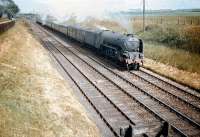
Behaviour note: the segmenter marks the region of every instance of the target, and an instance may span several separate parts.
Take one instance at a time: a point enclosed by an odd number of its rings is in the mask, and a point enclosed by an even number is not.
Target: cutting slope
[[[31,35],[27,25],[23,21],[19,21],[14,27],[0,36],[0,136],[7,136],[5,137],[14,136],[43,137],[94,137],[100,136],[96,127],[87,116],[83,108],[75,98],[71,89],[52,66],[47,52],[33,36]]]

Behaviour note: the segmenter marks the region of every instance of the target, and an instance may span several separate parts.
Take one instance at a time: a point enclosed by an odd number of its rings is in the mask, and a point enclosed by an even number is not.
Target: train
[[[116,32],[111,31],[109,30],[105,30],[83,27],[82,26],[70,25],[66,26],[50,22],[45,22],[45,23],[40,20],[37,20],[37,23],[46,27],[52,30],[59,32],[63,34],[67,37],[75,40],[88,46],[93,48],[102,55],[105,56],[113,61],[115,61],[119,64],[123,65],[124,66],[129,70],[139,70],[140,66],[144,65],[143,64],[144,53],[143,52],[143,41],[132,34],[127,34],[127,35]]]

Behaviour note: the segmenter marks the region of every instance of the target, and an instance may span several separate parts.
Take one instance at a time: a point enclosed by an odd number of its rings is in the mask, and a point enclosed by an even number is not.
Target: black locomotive
[[[58,32],[60,32],[69,37],[81,43],[83,43],[93,47],[104,55],[116,61],[121,64],[125,65],[128,69],[133,69],[138,70],[139,68],[143,63],[143,41],[130,34],[126,35],[125,35],[107,30],[94,29],[81,27],[79,26],[64,26],[49,22],[44,23],[43,25],[49,28]],[[42,22],[40,21],[36,21],[40,24],[42,24]]]

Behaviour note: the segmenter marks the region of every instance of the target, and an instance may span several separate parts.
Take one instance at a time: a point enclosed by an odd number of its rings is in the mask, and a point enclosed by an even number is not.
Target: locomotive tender
[[[126,65],[127,69],[132,69],[139,70],[139,66],[143,65],[143,41],[130,34],[126,35],[125,35],[107,30],[94,29],[81,27],[79,26],[66,26],[55,24],[56,23],[46,22],[44,25],[41,21],[37,21],[37,23],[42,24],[46,27],[47,27],[53,30],[61,33],[81,43],[86,44],[94,48],[105,56],[109,57],[109,58],[114,60],[121,64]]]

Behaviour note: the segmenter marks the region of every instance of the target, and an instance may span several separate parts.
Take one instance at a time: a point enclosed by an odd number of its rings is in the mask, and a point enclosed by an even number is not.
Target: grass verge
[[[200,64],[200,54],[192,53],[184,50],[171,48],[170,47],[166,47],[156,43],[145,43],[145,49],[144,47],[145,53],[146,58],[149,58],[154,60],[158,62],[164,63],[164,64],[172,66],[177,68],[181,70],[183,70],[194,73],[199,73],[200,75],[200,65],[197,64]]]
[[[180,83],[182,83],[189,86],[194,88],[200,90],[200,66],[197,64],[200,64],[200,55],[183,50],[179,49],[175,49],[151,43],[145,43],[145,57],[149,59],[145,59],[145,67],[154,71],[160,74],[170,78]]]
[[[40,45],[38,41],[34,39],[32,35],[30,34],[26,23],[22,21],[18,21],[15,26],[0,36],[1,45],[0,43],[1,50],[0,55],[0,136],[5,137],[17,136],[40,137],[56,137],[60,136],[65,137],[98,137],[99,135],[97,128],[90,120],[87,116],[83,108],[75,98],[70,88],[58,73],[51,65],[49,56],[45,49]]]

